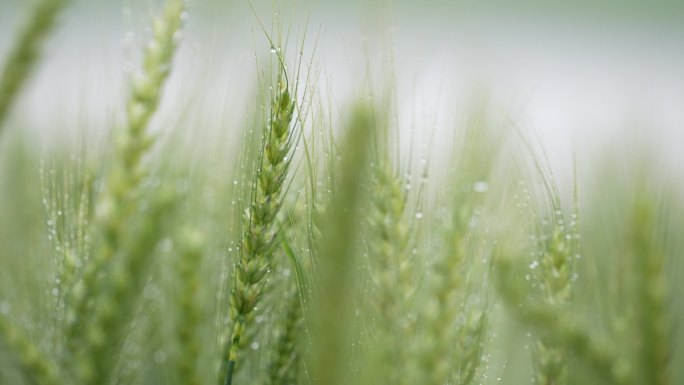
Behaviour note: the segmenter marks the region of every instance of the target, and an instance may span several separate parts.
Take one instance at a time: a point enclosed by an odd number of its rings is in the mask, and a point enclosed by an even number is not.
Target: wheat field
[[[657,115],[665,101],[634,95],[645,102],[638,111],[621,110],[623,126],[585,140],[521,121],[520,111],[486,86],[464,86],[450,93],[448,77],[466,67],[443,67],[442,87],[420,87],[425,78],[405,76],[412,53],[431,48],[383,24],[397,8],[412,10],[410,2],[368,4],[356,54],[328,42],[337,28],[332,20],[319,17],[327,2],[226,4],[184,0],[93,2],[74,0],[38,0],[0,4],[0,20],[21,19],[6,25],[0,46],[0,385],[176,384],[180,385],[511,384],[566,385],[578,384],[671,385],[684,383],[684,302],[681,295],[684,276],[684,212],[678,115],[643,120],[638,113]],[[573,115],[572,105],[547,100],[536,106],[552,116],[555,107]],[[679,74],[669,79],[666,95],[678,95]],[[418,20],[412,31],[430,31],[429,23]],[[435,14],[452,9],[434,0]],[[92,20],[109,20],[112,25],[98,29]],[[590,112],[573,122],[591,120]],[[587,123],[586,132],[602,122]],[[110,33],[121,33],[113,45]]]

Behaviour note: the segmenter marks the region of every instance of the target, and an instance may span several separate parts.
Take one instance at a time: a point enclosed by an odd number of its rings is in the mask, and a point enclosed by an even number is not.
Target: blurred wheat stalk
[[[42,43],[49,35],[56,23],[59,15],[69,2],[69,0],[41,0],[36,5],[34,10],[16,38],[9,56],[6,60],[0,78],[0,130],[2,130],[3,123],[15,98],[30,75],[39,58]]]

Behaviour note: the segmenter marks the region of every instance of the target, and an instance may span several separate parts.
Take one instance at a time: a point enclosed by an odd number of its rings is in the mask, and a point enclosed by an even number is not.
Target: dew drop
[[[487,182],[483,181],[478,181],[474,183],[473,188],[475,192],[482,193],[487,192],[489,189],[489,185]]]
[[[167,360],[167,356],[165,352],[162,350],[157,350],[154,354],[154,361],[157,363],[163,363]]]

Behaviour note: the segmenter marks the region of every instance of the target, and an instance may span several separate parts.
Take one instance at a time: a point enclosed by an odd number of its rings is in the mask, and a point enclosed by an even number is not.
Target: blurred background
[[[194,0],[190,2],[189,20],[179,61],[163,101],[163,109],[177,110],[189,104],[201,105],[202,120],[220,131],[241,123],[255,101],[258,62],[268,55],[269,44],[259,25],[260,21],[269,32],[281,28],[290,47],[288,54],[295,60],[300,45],[305,67],[310,65],[319,76],[318,89],[330,102],[333,117],[365,89],[380,94],[395,90],[397,124],[413,144],[437,151],[432,144],[443,130],[450,130],[462,109],[477,95],[486,95],[518,126],[537,132],[559,175],[569,175],[573,145],[578,153],[601,151],[608,142],[618,149],[635,139],[649,142],[675,166],[680,162],[679,148],[684,139],[684,4],[677,0],[628,1],[606,0],[562,2],[533,1],[459,1],[437,0],[415,1],[226,1]],[[153,1],[76,0],[61,20],[61,26],[49,42],[45,59],[15,108],[12,118],[39,137],[41,145],[49,147],[80,132],[99,132],[120,120],[126,80],[149,31],[144,28],[157,4]],[[26,15],[27,1],[3,0],[0,4],[0,56],[4,57],[16,30]],[[679,176],[684,176],[684,168],[674,167]]]

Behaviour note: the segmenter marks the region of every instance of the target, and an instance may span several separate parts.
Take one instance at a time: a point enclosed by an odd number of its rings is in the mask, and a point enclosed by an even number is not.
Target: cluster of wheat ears
[[[377,105],[365,98],[348,111],[340,129],[333,130],[308,92],[316,84],[310,79],[301,87],[301,61],[290,73],[280,42],[269,40],[273,65],[266,106],[243,137],[242,151],[219,176],[211,166],[195,166],[178,138],[161,142],[149,129],[161,99],[187,13],[184,0],[168,0],[152,24],[152,39],[144,49],[141,68],[130,81],[124,121],[112,132],[108,154],[88,161],[74,156],[40,162],[40,197],[21,190],[34,162],[9,138],[17,136],[8,114],[39,58],[43,41],[48,38],[68,0],[40,0],[13,44],[0,75],[0,132],[3,136],[0,257],[0,383],[48,385],[156,384],[421,384],[430,385],[495,383],[665,385],[683,382],[676,327],[681,308],[673,292],[680,264],[677,213],[684,213],[665,181],[642,164],[620,181],[607,170],[603,178],[626,187],[587,195],[587,202],[581,202],[576,180],[570,204],[565,204],[542,152],[483,103],[473,110],[454,139],[453,156],[441,167],[432,167],[431,158],[409,163],[399,154],[391,104]],[[41,208],[29,211],[35,197]]]

